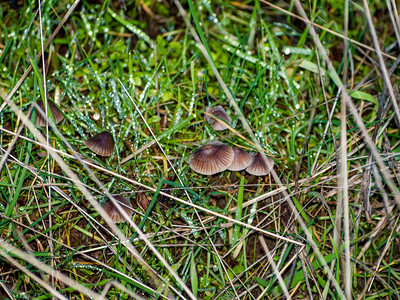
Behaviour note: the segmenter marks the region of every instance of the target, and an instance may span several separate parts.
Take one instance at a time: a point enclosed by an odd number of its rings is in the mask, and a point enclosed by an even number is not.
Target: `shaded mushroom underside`
[[[121,221],[125,220],[122,214],[114,204],[111,199],[109,199],[104,203],[103,208],[105,211],[109,216],[113,222],[117,223]],[[132,215],[132,211],[133,212],[131,203],[124,197],[119,195],[112,195],[118,202],[123,210],[129,215]]]
[[[233,148],[234,154],[234,158],[232,163],[228,168],[228,170],[233,171],[238,171],[243,170],[250,166],[253,160],[253,157],[248,153],[244,150],[236,147]]]
[[[268,174],[269,174],[273,167],[274,163],[274,161],[270,158],[266,157],[266,160],[264,160],[262,154],[258,153],[254,156],[253,161],[249,167],[246,170],[248,173],[257,176],[264,176]]]
[[[231,122],[231,119],[222,106],[218,106],[214,107],[208,107],[206,110],[207,114],[208,113],[212,115],[205,115],[205,118],[206,122],[210,124],[214,130],[221,131],[226,129],[230,127],[227,125],[228,123],[230,126]],[[227,123],[225,124],[216,118],[218,118],[223,120]]]
[[[223,171],[227,169],[232,163],[234,157],[234,153],[232,148],[220,142],[214,142],[203,146],[198,149],[192,154],[189,166],[196,172],[205,175],[212,175]]]
[[[64,120],[64,116],[63,114],[57,106],[50,100],[48,100],[48,104],[52,115],[54,120],[54,123],[57,124]],[[46,124],[46,118],[42,116],[42,114],[38,111],[36,111],[36,118],[35,122],[37,126],[45,126]],[[37,103],[38,107],[44,112],[46,111],[42,100],[38,100]]]
[[[94,136],[88,140],[83,143],[91,150],[97,154],[103,156],[109,156],[112,154],[114,147],[114,141],[110,133],[105,131]]]

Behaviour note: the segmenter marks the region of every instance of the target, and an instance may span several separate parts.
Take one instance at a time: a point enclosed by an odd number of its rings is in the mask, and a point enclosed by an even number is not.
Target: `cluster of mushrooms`
[[[191,154],[189,165],[191,169],[198,173],[205,175],[212,175],[226,170],[235,171],[245,170],[250,174],[257,176],[263,176],[268,174],[271,170],[274,164],[273,160],[260,154],[249,153],[242,149],[237,147],[231,147],[219,141],[214,141],[198,148]],[[204,119],[215,131],[221,131],[229,128],[231,124],[231,119],[222,106],[216,106],[214,107],[207,107]]]
[[[260,154],[248,153],[243,149],[235,147],[231,147],[219,141],[215,141],[202,146],[193,152],[191,156],[189,165],[195,172],[206,175],[212,175],[226,170],[235,171],[245,170],[249,173],[256,176],[263,176],[268,174],[271,170],[274,164],[273,160]],[[104,131],[83,142],[85,146],[98,155],[105,157],[110,156],[113,152],[115,144],[112,136],[108,131]],[[206,122],[210,124],[214,130],[221,131],[229,128],[231,124],[231,119],[222,106],[216,106],[207,108],[205,118]],[[102,206],[113,222],[118,223],[126,220],[120,211],[109,198]],[[133,208],[129,200],[120,195],[111,195],[130,217],[133,213]],[[61,110],[49,99],[48,104],[55,123],[58,124],[64,120],[64,116]],[[37,111],[36,118],[36,126],[46,126],[46,118]],[[40,100],[36,103],[42,111],[45,111],[44,102]],[[137,195],[141,198],[146,197],[145,195]],[[139,200],[143,202],[148,201]]]
[[[85,141],[84,144],[86,146],[92,151],[97,154],[104,157],[109,156],[113,153],[114,148],[115,144],[112,136],[108,131],[104,131]],[[121,221],[126,221],[124,217],[120,211],[109,198],[102,206],[105,212],[106,212],[113,222],[118,223]],[[131,217],[133,213],[133,208],[129,200],[124,197],[120,195],[111,195],[119,204],[124,211]],[[48,100],[48,104],[55,123],[56,125],[64,120],[64,116],[60,109],[50,100]],[[46,118],[37,112],[35,121],[36,125],[42,127],[46,125]],[[38,106],[42,111],[45,111],[44,102],[40,100],[36,102]]]

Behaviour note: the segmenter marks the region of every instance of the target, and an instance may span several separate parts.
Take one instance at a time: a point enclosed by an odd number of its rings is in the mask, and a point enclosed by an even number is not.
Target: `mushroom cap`
[[[91,150],[97,154],[101,156],[109,156],[112,154],[114,147],[115,144],[112,136],[109,132],[105,131],[102,132],[85,141],[84,144]]]
[[[190,158],[190,168],[196,172],[205,175],[212,175],[221,172],[225,170],[231,165],[234,158],[234,152],[232,148],[225,144],[218,141],[217,141],[204,145],[194,151]]]
[[[213,107],[208,107],[206,110],[207,113],[211,114],[211,115],[207,115],[207,114],[204,116],[205,121],[211,125],[213,129],[217,131],[221,131],[229,128],[229,126],[227,126],[231,124],[231,119],[222,106],[217,106]],[[224,124],[219,120],[211,116],[212,115],[216,117],[225,121],[228,124]]]
[[[111,219],[113,222],[118,223],[121,221],[126,221],[123,215],[122,214],[114,204],[111,199],[108,199],[104,204],[102,207]],[[133,211],[132,205],[131,204],[129,200],[128,200],[124,197],[120,195],[112,195],[118,202],[123,210],[130,216],[132,215]]]
[[[234,154],[234,158],[232,163],[228,168],[228,170],[233,171],[238,171],[243,170],[250,166],[253,160],[253,156],[249,154],[249,153],[242,149],[237,147],[233,147]]]
[[[139,192],[136,197],[136,200],[139,207],[145,212],[146,212],[149,207],[150,202],[146,193],[142,192]]]
[[[253,158],[253,162],[250,165],[246,170],[249,173],[256,176],[263,176],[269,174],[272,169],[274,165],[274,161],[270,158],[268,157],[267,156],[265,161],[263,157],[260,153],[255,154],[257,155],[252,154]]]
[[[57,124],[64,120],[64,116],[62,112],[60,110],[51,100],[47,100],[50,108],[51,113],[54,119],[55,124]],[[46,124],[46,120],[42,115],[42,114],[37,111],[36,114],[36,118],[35,122],[37,126],[45,126]],[[37,103],[38,107],[45,112],[45,109],[44,104],[42,100],[38,100]]]

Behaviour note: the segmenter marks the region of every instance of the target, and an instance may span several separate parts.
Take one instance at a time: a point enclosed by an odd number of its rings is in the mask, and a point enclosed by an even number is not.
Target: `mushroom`
[[[204,116],[205,121],[211,125],[214,130],[221,131],[227,129],[231,123],[231,119],[228,115],[225,110],[222,106],[217,106],[213,107],[209,107],[206,109],[206,113],[210,113]],[[217,119],[221,119],[227,123],[227,124],[224,123]]]
[[[105,131],[102,132],[85,141],[84,144],[91,150],[97,154],[101,156],[109,156],[112,154],[114,147],[115,144],[112,136],[109,132]]]
[[[112,201],[111,199],[108,199],[104,204],[102,207],[104,210],[106,212],[113,222],[118,223],[121,221],[127,221],[124,217],[121,212]],[[130,216],[132,215],[133,211],[132,205],[131,204],[129,200],[128,200],[124,197],[120,195],[112,195],[114,198],[125,212]]]
[[[243,170],[250,166],[253,160],[253,157],[243,149],[237,147],[233,147],[234,154],[234,158],[232,163],[228,168],[228,170],[233,171],[238,171]]]
[[[139,207],[145,212],[148,210],[150,202],[146,194],[147,193],[141,192],[140,191],[137,195],[136,200]]]
[[[231,165],[234,158],[234,152],[232,148],[225,144],[218,141],[216,141],[202,146],[193,152],[190,158],[190,163],[189,165],[191,169],[198,173],[206,175],[212,175],[221,172],[225,170]]]
[[[64,120],[64,116],[62,112],[60,110],[51,100],[47,100],[52,115],[54,119],[54,123],[57,124]],[[38,110],[36,113],[36,118],[35,122],[37,126],[45,126],[46,124],[46,119]],[[38,100],[40,101],[37,101],[37,106],[44,112],[46,111],[45,108],[44,104],[42,100]]]
[[[257,155],[252,154],[253,156],[253,161],[250,165],[246,170],[249,173],[256,176],[263,176],[268,174],[272,170],[274,163],[272,159],[265,156],[265,160],[263,157],[264,156],[259,153],[255,154]]]

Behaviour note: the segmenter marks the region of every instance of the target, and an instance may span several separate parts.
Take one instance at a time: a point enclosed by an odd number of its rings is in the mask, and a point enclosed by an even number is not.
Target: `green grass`
[[[395,31],[386,2],[372,1],[368,3],[387,71],[391,68],[390,84],[384,80],[363,4],[343,1],[302,1],[303,9],[315,25],[319,41],[313,40],[311,28],[298,18],[301,14],[294,1],[273,2],[280,10],[265,1],[226,2],[189,0],[181,3],[188,19],[182,17],[174,1],[125,1],[126,11],[119,1],[84,1],[78,4],[45,51],[45,73],[41,58],[37,56],[73,3],[49,0],[42,4],[40,24],[37,3],[26,1],[16,10],[5,0],[0,7],[0,159],[4,161],[0,173],[0,299],[48,299],[53,297],[75,299],[103,296],[108,299],[150,298],[245,299],[317,298],[340,299],[351,294],[354,299],[398,298],[400,276],[398,269],[399,254],[397,197],[399,182],[397,174],[398,126],[388,87],[397,90],[398,74],[395,60],[399,53]],[[216,139],[255,153],[260,146],[275,163],[274,172],[264,177],[227,171],[211,176],[196,174],[189,167],[190,154],[198,147]],[[54,153],[48,156],[37,132],[25,125],[18,110],[28,114],[34,102],[47,99],[56,102],[66,119],[55,128],[36,128],[63,159],[64,165]],[[133,222],[118,223],[117,228],[107,223],[98,208],[107,198],[107,192],[128,197],[134,208]],[[93,153],[82,142],[103,130],[110,131],[115,141],[114,153],[105,159]],[[222,104],[231,117],[233,130],[215,132],[204,120],[205,108]],[[382,168],[364,135],[363,128],[347,105],[345,132],[341,130],[341,96],[339,88],[343,84],[386,168]],[[347,2],[349,6],[348,53],[346,60],[343,38]],[[6,103],[6,99],[30,65],[31,70],[10,99],[18,109]],[[146,192],[149,208],[144,212],[137,202],[139,192]],[[347,162],[340,160],[342,145],[346,150]],[[348,199],[341,191],[342,186],[348,186]],[[320,42],[328,55],[316,50]],[[19,128],[22,135],[13,142],[15,134]],[[80,159],[73,156],[73,150],[80,154]],[[34,108],[30,120],[35,121]],[[73,172],[81,183],[74,181]]]

